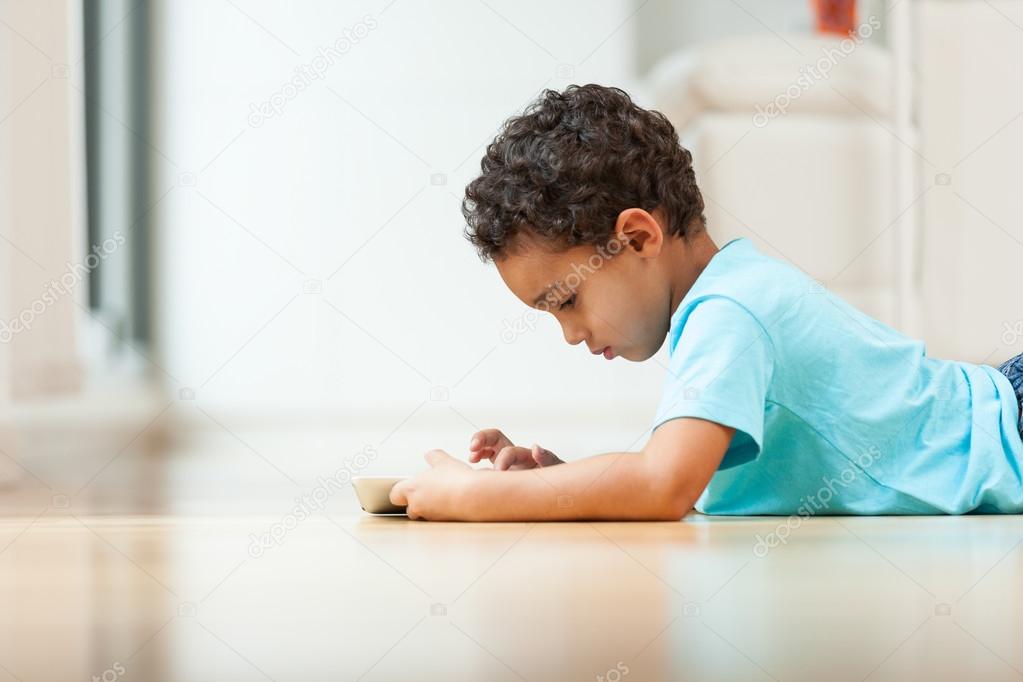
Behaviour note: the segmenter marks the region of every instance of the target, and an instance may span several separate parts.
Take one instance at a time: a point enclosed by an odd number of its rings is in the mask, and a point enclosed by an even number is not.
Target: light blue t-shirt
[[[720,467],[695,506],[706,514],[954,514],[976,512],[1023,513],[1023,445],[1018,430],[1019,407],[1010,381],[993,367],[926,357],[925,344],[904,335],[852,307],[798,269],[761,253],[746,237],[730,240],[715,254],[672,316],[669,337],[670,369],[654,425],[679,417],[698,417],[737,429]]]

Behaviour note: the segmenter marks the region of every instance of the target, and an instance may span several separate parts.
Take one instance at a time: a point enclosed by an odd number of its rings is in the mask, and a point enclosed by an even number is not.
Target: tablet
[[[406,515],[406,507],[393,505],[390,501],[389,496],[392,487],[398,482],[408,477],[401,476],[354,476],[351,481],[362,509],[370,514],[391,514]]]

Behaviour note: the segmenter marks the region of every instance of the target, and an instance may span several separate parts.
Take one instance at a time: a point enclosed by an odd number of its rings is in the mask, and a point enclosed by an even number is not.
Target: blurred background
[[[545,89],[590,82],[621,86],[641,104],[667,113],[694,157],[712,234],[720,244],[738,235],[798,267],[870,314],[927,343],[930,355],[995,364],[1023,350],[1023,307],[1019,302],[1022,194],[1013,186],[1023,138],[1023,2],[897,0],[886,2],[604,0],[599,3],[407,2],[321,3],[5,0],[0,3],[0,376],[2,469],[12,510],[28,499],[115,510],[120,505],[202,509],[280,503],[278,485],[300,486],[331,463],[371,446],[381,454],[361,468],[365,473],[405,473],[424,466],[420,455],[435,446],[464,456],[468,436],[478,427],[501,426],[516,440],[540,442],[569,458],[643,444],[666,366],[664,352],[646,363],[606,362],[565,344],[554,320],[524,309],[462,238],[461,196],[495,130]],[[134,485],[141,461],[154,479]],[[220,488],[225,476],[240,483],[229,495]]]
[[[1023,350],[1021,287],[1023,193],[1017,186],[1023,133],[1023,0],[863,0],[859,2],[670,0],[272,2],[268,0],[0,0],[0,512],[9,523],[0,551],[3,571],[55,561],[91,561],[99,541],[88,536],[53,555],[30,540],[44,518],[86,525],[98,515],[170,514],[241,519],[216,542],[241,556],[265,523],[246,521],[248,514],[280,515],[329,475],[416,473],[426,450],[439,446],[462,458],[474,430],[495,425],[523,444],[539,442],[567,459],[642,446],[659,398],[666,362],[664,352],[644,364],[606,361],[565,343],[555,320],[525,310],[463,239],[460,200],[497,128],[545,89],[592,82],[622,87],[642,105],[668,114],[694,157],[712,234],[719,244],[738,236],[812,274],[823,286],[905,333],[925,340],[931,355],[994,365]],[[119,544],[125,556],[174,556],[185,575],[203,565],[202,556],[175,554],[174,546]],[[360,513],[350,488],[332,491],[323,515]],[[40,626],[56,638],[75,625],[43,618]],[[136,569],[124,562],[101,578],[114,583]],[[210,571],[222,576],[236,561],[222,557]],[[7,586],[4,603],[20,604],[17,586]]]
[[[641,104],[667,113],[694,155],[711,231],[720,244],[738,235],[802,269],[870,314],[926,342],[931,355],[996,364],[1023,347],[1023,308],[1018,301],[1023,207],[1014,179],[1023,137],[1023,2],[909,1],[852,3],[613,0],[591,3],[412,2],[321,3],[4,0],[0,5],[0,324],[3,470],[16,508],[25,498],[89,505],[230,506],[304,481],[328,464],[371,445],[381,453],[363,468],[366,473],[406,473],[434,446],[462,455],[476,427],[501,426],[516,440],[537,441],[568,457],[641,445],[659,395],[665,360],[606,363],[564,343],[554,320],[525,310],[463,240],[460,200],[498,126],[546,89],[591,82],[621,86]],[[145,486],[130,485],[144,451],[155,479]],[[219,489],[224,476],[243,482],[228,496]],[[183,460],[189,474],[168,475]]]

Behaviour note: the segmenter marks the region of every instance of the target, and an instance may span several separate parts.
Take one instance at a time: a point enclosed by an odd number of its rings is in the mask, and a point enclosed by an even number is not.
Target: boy
[[[761,254],[748,239],[738,238],[718,247],[708,234],[690,156],[663,114],[638,108],[621,89],[587,85],[546,92],[522,115],[511,119],[485,152],[480,176],[468,186],[463,204],[468,237],[485,260],[492,260],[508,288],[525,303],[555,315],[569,344],[584,343],[593,354],[642,361],[652,356],[668,336],[670,368],[650,440],[640,453],[611,453],[565,463],[541,447],[516,447],[497,429],[478,432],[471,440],[469,462],[493,461],[493,469],[477,470],[437,449],[426,454],[431,470],[396,484],[389,496],[416,520],[678,520],[694,508],[707,514],[942,514],[1023,512],[1023,416],[1023,355],[999,368],[927,358],[924,346],[851,307],[792,266]]]

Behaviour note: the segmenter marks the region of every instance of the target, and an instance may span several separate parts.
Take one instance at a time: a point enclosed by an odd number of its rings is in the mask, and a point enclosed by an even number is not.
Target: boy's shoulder
[[[712,258],[683,298],[671,319],[672,336],[677,338],[689,318],[698,307],[712,307],[718,310],[727,310],[729,306],[721,301],[729,301],[738,309],[744,310],[762,326],[770,326],[791,308],[794,301],[823,287],[804,272],[785,262],[765,254],[746,237],[739,237],[726,242]],[[711,301],[717,302],[712,306],[706,305]]]
[[[702,344],[711,353],[719,338],[766,336],[774,358],[780,362],[816,363],[829,364],[836,353],[840,353],[846,363],[861,367],[867,373],[872,363],[889,361],[891,352],[898,351],[909,363],[925,353],[923,342],[909,337],[857,308],[794,265],[762,253],[748,238],[730,240],[714,256],[694,283],[672,316],[669,328],[669,351],[673,353],[678,344],[688,339],[691,345]]]
[[[762,289],[769,285],[790,285],[794,283],[800,284],[814,281],[811,277],[794,265],[764,252],[748,237],[737,237],[726,242],[711,259],[692,287],[691,291],[711,291],[715,289],[731,290]]]

